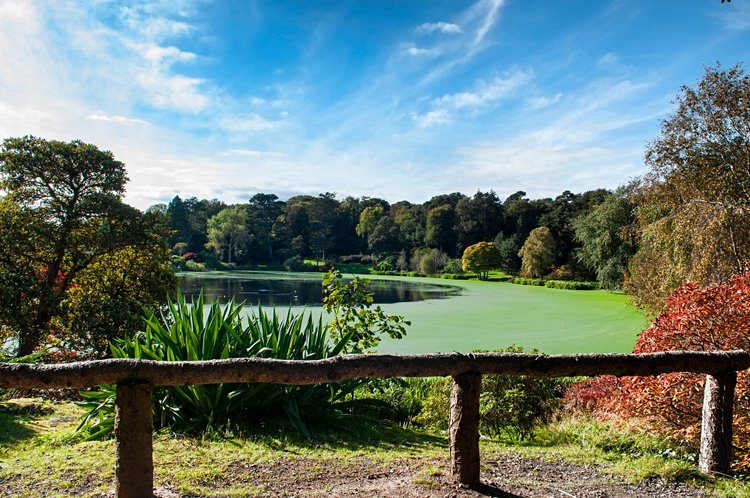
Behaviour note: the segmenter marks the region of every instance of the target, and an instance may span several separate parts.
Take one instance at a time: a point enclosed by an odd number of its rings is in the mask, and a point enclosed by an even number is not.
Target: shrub
[[[549,278],[553,280],[572,280],[574,276],[573,272],[570,266],[568,265],[554,266],[553,264],[552,270],[549,275]]]
[[[567,281],[563,280],[548,280],[544,282],[545,287],[552,288],[570,290],[593,290],[599,288],[599,284],[595,282]]]
[[[535,427],[549,421],[560,406],[562,388],[566,382],[561,379],[512,375],[483,375],[480,399],[480,429],[483,433],[493,436],[506,436],[518,439],[524,439],[530,436]],[[430,379],[430,383],[426,388],[422,411],[415,420],[419,423],[441,430],[448,430],[449,416],[450,381],[446,378]],[[521,353],[525,350],[519,346],[513,345],[498,352]],[[534,349],[529,353],[539,353]]]
[[[175,302],[170,301],[166,311],[159,316],[149,313],[146,317],[146,327],[132,339],[124,338],[111,344],[114,358],[133,358],[166,361],[193,361],[242,357],[258,357],[297,360],[321,359],[337,355],[345,349],[352,336],[346,335],[331,343],[322,321],[314,322],[310,316],[288,314],[282,318],[275,311],[269,314],[260,309],[243,320],[243,305],[232,302],[223,308],[217,301],[205,310],[202,294],[191,304],[179,293]],[[154,427],[169,427],[178,431],[191,432],[212,428],[221,428],[260,416],[284,413],[299,430],[310,435],[302,417],[316,418],[330,416],[335,406],[362,381],[308,386],[288,386],[264,384],[227,384],[166,387],[156,386],[153,395]],[[90,409],[79,428],[87,432],[92,439],[111,433],[113,421],[114,386],[100,386],[99,391],[81,393]]]
[[[296,255],[284,261],[283,266],[285,271],[304,271],[307,269],[307,265],[304,262],[303,257]]]
[[[377,271],[386,272],[395,270],[397,266],[396,261],[398,256],[390,255],[389,256],[385,256],[380,259],[377,264],[375,268]]]
[[[419,271],[424,274],[430,275],[440,273],[448,262],[448,255],[442,251],[433,248],[429,253],[423,255],[420,260],[419,265]]]
[[[443,267],[443,272],[449,274],[462,274],[464,271],[462,267],[462,260],[459,258],[452,258],[454,259],[449,259],[444,268]]]
[[[695,283],[685,284],[673,293],[665,308],[648,329],[640,334],[633,352],[640,353],[675,350],[689,350],[706,351],[715,350],[750,349],[750,272],[732,278],[725,284],[716,284],[702,289]],[[704,376],[690,373],[673,373],[652,377],[633,377],[617,378],[605,375],[579,384],[568,393],[567,400],[570,405],[590,410],[601,416],[641,417],[654,420],[670,428],[672,435],[687,441],[694,441],[700,431]],[[734,425],[735,445],[739,450],[736,465],[744,469],[750,468],[750,455],[747,449],[750,445],[750,382],[747,371],[742,371],[738,376]]]
[[[541,286],[545,285],[543,279],[528,278],[520,277],[516,277],[508,282],[515,284],[524,285]]]

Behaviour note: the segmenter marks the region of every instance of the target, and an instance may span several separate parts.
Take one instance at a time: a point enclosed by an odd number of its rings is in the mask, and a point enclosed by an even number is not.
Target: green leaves
[[[369,280],[356,277],[347,284],[342,281],[341,273],[335,269],[327,272],[323,278],[324,293],[323,304],[324,309],[333,316],[326,328],[332,337],[340,341],[348,337],[343,351],[349,353],[360,353],[374,350],[380,340],[380,336],[387,335],[395,339],[401,339],[406,333],[405,327],[411,324],[401,316],[395,315],[388,315],[378,306],[371,308],[374,301],[373,294],[368,291],[367,287]]]
[[[144,328],[131,339],[124,337],[110,345],[115,358],[133,358],[163,361],[195,361],[249,357],[257,357],[292,360],[311,360],[332,357],[345,351],[353,336],[350,332],[331,341],[321,320],[314,322],[311,316],[293,314],[290,309],[285,316],[279,316],[274,309],[270,314],[261,309],[256,312],[246,313],[243,305],[233,301],[223,307],[217,302],[206,306],[202,292],[191,304],[180,293],[159,316],[147,311]],[[154,388],[153,414],[155,426],[190,432],[212,428],[218,429],[263,415],[285,413],[293,424],[304,434],[309,435],[309,430],[302,421],[306,415],[328,411],[361,381],[351,383],[305,386],[293,386],[258,384],[219,384]],[[113,400],[110,394],[111,386],[102,386],[98,392],[85,394],[90,410],[81,427],[94,437],[105,435]]]

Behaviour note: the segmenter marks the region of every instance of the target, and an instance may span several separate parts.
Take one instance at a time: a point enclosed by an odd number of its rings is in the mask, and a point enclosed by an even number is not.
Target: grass
[[[362,422],[344,432],[319,434],[313,442],[301,438],[283,424],[268,424],[249,434],[207,434],[202,437],[177,436],[169,433],[156,434],[154,440],[155,485],[193,496],[261,496],[278,493],[278,482],[291,479],[325,479],[334,469],[349,481],[349,471],[363,479],[408,461],[418,466],[415,484],[431,487],[436,485],[432,478],[444,474],[449,456],[446,436]],[[97,496],[111,491],[114,483],[114,441],[82,442],[73,431],[82,410],[70,403],[35,400],[0,402],[0,478],[4,493],[14,496]],[[569,417],[537,431],[532,441],[517,442],[509,439],[482,439],[481,451],[487,461],[509,452],[556,461],[562,459],[574,462],[601,466],[605,472],[626,477],[635,482],[646,479],[690,483],[718,496],[750,497],[750,484],[745,480],[725,478],[710,479],[698,473],[694,460],[694,449],[676,446],[656,437],[640,434],[627,428],[583,418]]]

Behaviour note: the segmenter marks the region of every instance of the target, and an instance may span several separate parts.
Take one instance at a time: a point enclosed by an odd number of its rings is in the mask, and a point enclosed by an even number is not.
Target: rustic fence
[[[635,355],[631,354],[541,355],[515,353],[441,354],[403,356],[377,355],[351,355],[311,361],[276,360],[252,358],[190,362],[163,362],[127,359],[115,359],[62,364],[16,364],[0,363],[0,388],[87,388],[102,384],[116,384],[116,495],[121,498],[139,498],[153,496],[151,392],[154,385],[178,386],[225,383],[269,383],[299,385],[338,382],[358,378],[451,376],[450,443],[451,473],[458,482],[473,487],[480,485],[479,424],[479,397],[482,373],[557,377],[586,375],[648,376],[674,372],[706,373],[699,466],[702,472],[728,472],[731,455],[733,401],[737,372],[750,368],[750,353],[743,351],[721,352],[671,352]]]

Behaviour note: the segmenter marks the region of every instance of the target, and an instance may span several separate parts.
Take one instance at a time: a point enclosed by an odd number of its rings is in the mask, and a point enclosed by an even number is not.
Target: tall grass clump
[[[313,360],[336,356],[346,349],[354,334],[350,333],[331,340],[321,320],[316,321],[304,314],[296,315],[288,312],[282,317],[275,310],[269,313],[260,308],[257,313],[243,314],[243,305],[232,301],[223,308],[218,302],[206,307],[202,293],[191,304],[180,294],[158,315],[147,312],[144,329],[131,338],[118,339],[110,345],[113,357],[166,361],[192,361],[252,357],[292,360]],[[220,429],[241,424],[267,416],[286,415],[295,427],[309,437],[310,433],[304,420],[318,420],[335,411],[336,405],[363,381],[352,381],[347,383],[304,386],[291,386],[268,384],[229,384],[155,387],[153,393],[153,414],[155,428],[166,427],[179,432],[194,432],[209,429]],[[101,437],[113,431],[113,409],[115,385],[106,385],[95,391],[81,393],[89,410],[80,427],[91,438]]]

